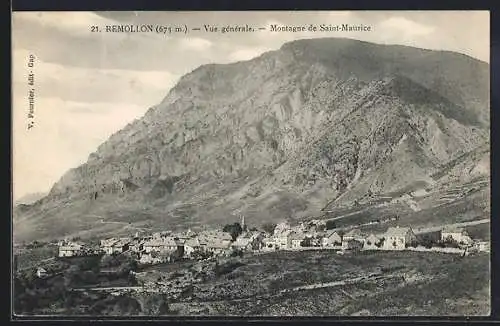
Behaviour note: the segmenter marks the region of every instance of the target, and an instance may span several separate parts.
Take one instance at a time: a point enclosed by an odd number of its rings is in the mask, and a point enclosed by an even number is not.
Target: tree
[[[311,245],[311,238],[306,238],[302,240],[300,244],[301,247],[310,247]]]
[[[240,223],[237,222],[233,224],[228,224],[224,226],[223,231],[228,233],[231,234],[232,240],[235,241],[236,239],[243,231],[242,227],[241,227]]]
[[[262,225],[262,231],[263,229],[266,233],[271,234],[273,233],[275,228],[276,228],[276,224],[270,223],[266,223]]]
[[[329,221],[326,221],[326,228],[327,230],[331,230],[336,228],[336,224],[335,221],[331,220],[327,220]]]
[[[379,248],[382,247],[383,243],[385,242],[385,238],[381,238],[376,244],[375,242],[375,246]]]

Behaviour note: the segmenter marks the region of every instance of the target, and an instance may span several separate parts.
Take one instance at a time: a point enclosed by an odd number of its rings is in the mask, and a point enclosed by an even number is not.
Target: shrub
[[[271,234],[273,233],[276,226],[276,224],[270,223],[266,223],[262,225],[262,231],[263,229],[266,233]]]
[[[310,247],[311,245],[311,240],[310,238],[306,238],[302,240],[300,244],[301,247]]]
[[[336,228],[336,224],[335,221],[331,220],[327,220],[329,221],[326,221],[326,229],[329,230],[334,229]]]
[[[213,253],[211,252],[204,251],[199,249],[195,249],[191,254],[192,259],[201,260],[209,258],[213,256]]]

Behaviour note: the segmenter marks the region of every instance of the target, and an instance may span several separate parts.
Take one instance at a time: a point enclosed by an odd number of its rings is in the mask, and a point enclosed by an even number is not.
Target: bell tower
[[[243,231],[246,231],[245,219],[243,215],[241,215],[241,224],[240,222]]]

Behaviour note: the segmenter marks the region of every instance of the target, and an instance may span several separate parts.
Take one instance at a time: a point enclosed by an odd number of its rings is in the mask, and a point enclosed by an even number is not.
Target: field
[[[393,315],[488,315],[490,310],[489,293],[490,282],[489,257],[485,255],[462,257],[450,254],[406,252],[364,252],[351,255],[341,256],[329,250],[302,252],[279,252],[242,258],[233,270],[195,285],[187,295],[171,303],[171,308],[181,314],[192,314],[196,312],[214,315],[269,315],[273,316],[294,315],[354,315],[359,314],[380,316]]]
[[[392,252],[370,251],[340,255],[333,250],[310,250],[296,252],[284,251],[197,262],[190,261],[159,265],[140,270],[137,279],[131,283],[125,274],[115,280],[96,275],[99,258],[63,260],[56,259],[48,270],[56,276],[41,280],[28,276],[16,278],[16,310],[24,313],[72,315],[76,314],[87,315],[232,315],[257,316],[360,315],[383,316],[393,315],[438,316],[481,316],[490,314],[490,263],[488,254],[478,254],[467,256],[430,252],[414,252],[410,251]],[[138,288],[124,291],[118,296],[112,293],[124,286]]]
[[[25,249],[17,251],[15,254],[17,261],[17,268],[20,269],[30,268],[35,266],[41,262],[52,258],[57,255],[57,247],[51,244],[47,244],[37,248]]]

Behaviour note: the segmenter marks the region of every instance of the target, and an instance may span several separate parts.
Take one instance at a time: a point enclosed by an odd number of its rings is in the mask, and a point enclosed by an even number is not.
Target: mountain
[[[54,185],[49,194],[15,217],[14,236],[19,239],[77,234],[83,237],[143,229],[195,227],[232,222],[241,214],[253,225],[290,218],[297,219],[317,215],[326,209],[351,205],[368,193],[379,195],[420,187],[430,187],[445,176],[455,183],[465,182],[470,176],[462,170],[453,168],[462,157],[481,148],[487,148],[483,155],[489,155],[489,65],[465,55],[443,51],[434,51],[395,45],[381,45],[347,39],[329,38],[293,41],[251,60],[229,64],[211,64],[202,66],[182,77],[161,103],[149,109],[145,115],[114,134],[91,154],[86,163],[69,171]],[[474,170],[484,177],[490,175],[488,167]],[[448,175],[452,169],[459,175]]]

